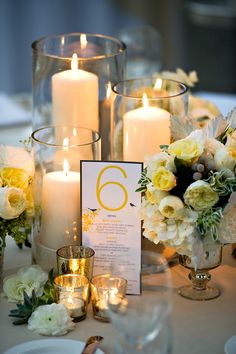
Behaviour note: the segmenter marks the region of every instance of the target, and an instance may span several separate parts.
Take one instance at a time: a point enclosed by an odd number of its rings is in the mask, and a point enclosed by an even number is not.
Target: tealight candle
[[[127,286],[127,280],[119,277],[109,275],[108,273],[104,275],[98,275],[92,278],[91,285],[91,289],[92,293],[91,297],[92,299],[93,315],[95,319],[105,322],[109,322],[110,320],[108,304],[108,299],[114,303],[118,303],[118,297],[120,301],[120,299],[125,297]]]
[[[87,312],[87,307],[89,292],[89,280],[85,276],[76,274],[67,274],[63,275],[55,276],[54,283],[58,293],[58,303],[64,304],[67,308],[72,318],[77,322],[85,319]]]

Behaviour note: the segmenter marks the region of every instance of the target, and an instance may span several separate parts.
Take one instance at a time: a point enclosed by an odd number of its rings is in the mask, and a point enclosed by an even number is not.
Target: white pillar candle
[[[159,145],[170,143],[170,113],[163,109],[148,105],[147,97],[145,103],[145,95],[143,101],[144,106],[130,111],[124,114],[123,121],[123,155],[124,161],[144,161],[144,157],[160,151]]]
[[[80,172],[68,171],[68,168],[64,167],[64,171],[58,171],[47,173],[43,178],[42,203],[42,222],[40,240],[43,245],[49,248],[57,250],[59,248],[67,244],[78,243],[80,210]]]
[[[71,70],[67,70],[57,73],[52,76],[52,110],[54,125],[77,125],[95,130],[97,131],[99,126],[98,119],[98,78],[95,74],[82,70],[78,69],[78,64],[77,55],[74,53],[71,65]]]

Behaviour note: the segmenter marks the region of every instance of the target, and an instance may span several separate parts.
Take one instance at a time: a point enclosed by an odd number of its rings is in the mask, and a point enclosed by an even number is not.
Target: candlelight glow
[[[106,98],[109,99],[110,99],[111,95],[111,90],[112,92],[111,86],[111,82],[108,82],[106,94]]]
[[[78,269],[79,268],[78,265],[78,261],[75,259],[71,259],[70,262],[70,268],[72,271],[72,273],[75,273]]]
[[[78,69],[78,57],[76,53],[75,53],[72,55],[71,68],[74,72],[75,71]]]
[[[63,151],[67,152],[68,150],[69,142],[69,138],[67,137],[63,139]]]
[[[146,93],[143,93],[142,101],[143,103],[143,107],[148,107],[149,105],[148,98]]]
[[[66,175],[67,175],[69,171],[69,166],[70,168],[69,163],[67,159],[64,159],[63,164],[63,169]]]
[[[86,34],[81,34],[80,39],[81,48],[84,49],[85,49],[87,45],[87,41]]]
[[[161,90],[162,86],[162,79],[161,78],[157,78],[156,82],[154,86],[154,90],[159,91]]]

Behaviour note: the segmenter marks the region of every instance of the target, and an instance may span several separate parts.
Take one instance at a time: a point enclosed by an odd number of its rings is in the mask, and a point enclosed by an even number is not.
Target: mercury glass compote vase
[[[179,288],[179,294],[184,297],[193,300],[198,300],[198,301],[214,299],[220,295],[220,290],[216,287],[208,284],[211,278],[209,271],[217,267],[221,264],[222,258],[222,245],[215,245],[215,246],[204,251],[204,253],[200,259],[198,259],[197,264],[194,262],[191,256],[181,255],[179,256],[179,260],[180,264],[186,268],[191,270],[189,274],[189,278],[192,283],[189,285],[183,286]]]

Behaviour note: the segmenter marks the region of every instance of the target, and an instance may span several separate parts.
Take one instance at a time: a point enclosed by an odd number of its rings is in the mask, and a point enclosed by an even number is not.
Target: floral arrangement
[[[23,244],[27,237],[27,233],[30,227],[29,218],[33,216],[34,212],[34,206],[32,186],[34,171],[33,160],[29,151],[25,148],[1,145],[0,146],[0,255],[2,255],[6,244],[5,240],[7,235],[12,236],[17,244]]]
[[[174,117],[171,128],[173,137],[179,137],[168,146],[161,146],[161,151],[153,156],[147,158],[145,162],[145,168],[139,181],[139,187],[137,191],[142,192],[141,217],[143,221],[144,236],[156,244],[161,243],[167,246],[175,248],[179,254],[191,256],[196,264],[198,259],[205,251],[226,243],[232,243],[236,241],[236,223],[235,218],[236,206],[236,108],[225,118],[220,116],[210,121],[206,128],[194,130],[194,126],[190,119],[185,118],[181,121]]]
[[[47,274],[39,265],[30,265],[32,266],[22,268],[15,274],[5,278],[3,282],[3,295],[8,298],[8,301],[17,303],[17,308],[10,311],[9,317],[15,317],[13,324],[18,325],[28,323],[28,329],[36,333],[43,335],[49,335],[58,336],[63,335],[75,328],[75,324],[72,320],[67,309],[64,305],[56,303],[57,299],[57,295],[53,283],[53,270]]]

